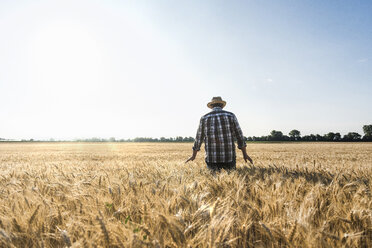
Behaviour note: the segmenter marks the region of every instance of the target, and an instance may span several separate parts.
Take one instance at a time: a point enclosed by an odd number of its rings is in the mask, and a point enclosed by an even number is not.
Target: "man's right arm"
[[[198,151],[199,151],[204,138],[204,129],[203,118],[201,118],[199,126],[197,132],[193,148],[193,153],[191,157],[186,161],[186,163],[194,160]]]

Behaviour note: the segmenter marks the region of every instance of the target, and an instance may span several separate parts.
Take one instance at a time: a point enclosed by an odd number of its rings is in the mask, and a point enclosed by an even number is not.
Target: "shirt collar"
[[[213,111],[218,111],[223,109],[220,107],[213,107]]]

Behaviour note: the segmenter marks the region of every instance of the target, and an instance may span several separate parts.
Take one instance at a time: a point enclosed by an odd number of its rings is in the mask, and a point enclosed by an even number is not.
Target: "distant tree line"
[[[263,136],[257,137],[255,136],[245,137],[245,141],[309,141],[313,142],[320,141],[345,142],[372,141],[372,124],[370,125],[364,125],[363,128],[364,136],[356,132],[350,132],[342,136],[339,132],[330,132],[326,134],[322,135],[317,134],[313,134],[301,136],[301,131],[294,129],[289,132],[286,136],[282,131],[272,130],[268,136]],[[73,141],[82,142],[193,142],[196,140],[192,137],[186,137],[178,136],[176,137],[171,137],[167,138],[163,137],[158,138],[144,137],[138,137],[131,139],[117,139],[113,137],[108,139],[100,138],[95,137],[86,139],[76,139]],[[52,142],[57,141],[53,139],[47,140],[38,140],[30,139],[28,140],[20,140],[23,142],[44,141],[48,141]],[[0,141],[16,141],[14,140],[8,140],[0,137]],[[72,141],[70,140],[57,140],[60,141]]]
[[[270,134],[271,135],[258,137],[254,136],[250,137],[246,137],[246,141],[321,141],[344,142],[367,141],[372,141],[372,125],[364,125],[363,128],[364,136],[363,136],[356,132],[349,132],[343,136],[339,133],[330,132],[326,134],[322,135],[317,134],[313,134],[301,136],[301,132],[295,129],[290,131],[288,135],[284,135],[281,131],[272,130]]]
[[[162,137],[158,138],[144,137],[138,137],[131,139],[115,139],[114,137],[107,139],[97,138],[81,139],[77,139],[74,141],[83,142],[194,142],[195,139],[192,137],[186,137],[179,136],[175,137],[172,137],[168,138]]]

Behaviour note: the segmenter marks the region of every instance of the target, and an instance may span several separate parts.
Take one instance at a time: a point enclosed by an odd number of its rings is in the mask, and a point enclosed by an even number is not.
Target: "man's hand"
[[[196,157],[197,151],[193,150],[193,152],[192,156],[188,159],[187,159],[185,163],[190,162],[188,161],[193,161]]]
[[[243,153],[243,157],[245,161],[246,163],[247,161],[247,160],[252,164],[253,164],[253,160],[245,153],[244,155]]]
[[[193,161],[195,158],[195,156],[192,156],[188,159],[187,159],[185,163],[190,162],[188,161]]]
[[[246,163],[248,161],[252,164],[253,164],[253,160],[249,157],[246,151],[246,147],[242,147],[242,150],[241,148],[243,155],[243,157]]]

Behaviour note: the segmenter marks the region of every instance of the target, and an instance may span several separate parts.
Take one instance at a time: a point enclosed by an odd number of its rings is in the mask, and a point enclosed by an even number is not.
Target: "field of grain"
[[[255,162],[254,167],[244,163],[239,153],[237,170],[229,174],[225,172],[215,175],[209,173],[203,160],[203,152],[199,153],[195,162],[183,163],[191,154],[192,144],[108,143],[0,143],[0,247],[372,247],[372,144],[350,143],[302,143],[248,144],[247,150]]]

